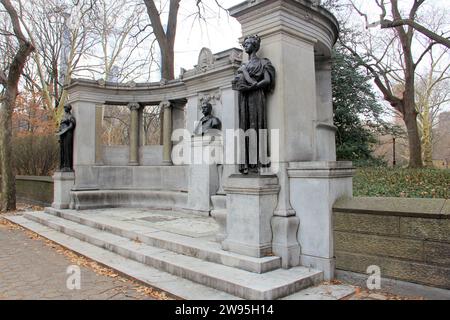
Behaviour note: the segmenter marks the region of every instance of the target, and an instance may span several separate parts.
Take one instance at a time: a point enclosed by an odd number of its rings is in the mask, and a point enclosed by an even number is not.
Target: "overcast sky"
[[[188,69],[192,68],[197,62],[198,55],[202,47],[208,47],[215,53],[234,47],[241,48],[238,40],[241,35],[241,29],[240,25],[234,18],[230,17],[222,10],[219,18],[217,15],[217,7],[211,7],[210,14],[206,24],[192,23],[193,19],[187,17],[192,13],[192,9],[188,6],[190,1],[185,1],[185,7],[181,1],[182,5],[180,9],[180,14],[179,27],[177,32],[175,62],[176,67],[175,72],[177,76],[181,67]],[[376,5],[374,0],[355,0],[362,11],[368,13],[370,23],[379,19],[380,10]],[[450,10],[450,0],[427,0],[424,5],[424,10],[428,6],[435,6],[444,10]],[[227,9],[239,3],[243,2],[243,0],[218,0]],[[411,6],[412,0],[399,0],[400,8],[404,7],[409,11]],[[450,20],[445,27],[444,25],[445,30],[450,30]],[[362,19],[357,13],[353,19],[357,20]],[[208,0],[204,3],[210,2],[213,6],[214,0]],[[450,104],[443,109],[450,110]],[[158,73],[154,76],[158,77]]]
[[[192,14],[192,1],[181,1],[180,16],[175,49],[176,53],[176,69],[175,71],[177,75],[181,67],[188,69],[192,68],[197,62],[198,54],[203,46],[211,49],[213,53],[219,52],[234,47],[241,47],[237,40],[241,35],[241,31],[240,24],[233,18],[228,16],[226,12],[220,9],[219,17],[213,0],[206,0],[205,3],[209,3],[211,9],[206,23],[199,24],[198,21],[193,23],[193,19],[188,17]],[[371,22],[376,21],[380,11],[376,5],[374,0],[356,0],[361,9],[368,13]],[[449,9],[450,0],[427,0],[423,6],[431,5]],[[218,0],[227,9],[239,3],[243,2],[243,0]],[[409,9],[413,0],[399,0],[400,6],[405,6]],[[361,19],[357,15],[354,19]],[[446,29],[450,29],[448,24]]]
[[[198,21],[193,23],[192,18],[186,18],[193,12],[185,5],[180,7],[180,14],[179,27],[177,30],[177,35],[175,48],[176,62],[176,75],[181,67],[188,69],[192,68],[197,62],[198,55],[202,47],[207,47],[211,49],[213,53],[219,52],[234,47],[240,47],[238,39],[241,35],[241,28],[239,23],[233,18],[229,16],[222,9],[217,16],[217,8],[212,7],[214,1],[209,0],[212,9],[205,24],[203,22],[199,24]],[[243,2],[242,0],[223,0],[219,2],[227,9],[236,4]]]

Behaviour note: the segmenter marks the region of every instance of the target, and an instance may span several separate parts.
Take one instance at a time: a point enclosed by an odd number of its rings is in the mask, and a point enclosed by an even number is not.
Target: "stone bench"
[[[164,209],[181,209],[187,206],[187,193],[178,191],[146,190],[89,190],[87,191],[71,191],[71,203],[70,207],[73,209],[79,210],[116,207],[124,207]]]

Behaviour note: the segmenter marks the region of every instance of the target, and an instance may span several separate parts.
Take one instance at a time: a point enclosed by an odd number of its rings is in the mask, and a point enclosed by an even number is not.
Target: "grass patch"
[[[450,192],[450,169],[443,170],[437,169],[410,169],[402,168],[370,167],[368,168],[358,168],[353,179],[353,192],[354,196],[385,197],[431,198],[441,198],[448,199]]]

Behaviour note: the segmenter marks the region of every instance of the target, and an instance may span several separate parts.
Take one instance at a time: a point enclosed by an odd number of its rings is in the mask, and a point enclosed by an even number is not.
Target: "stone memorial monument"
[[[137,253],[119,247],[126,239],[109,244],[110,238],[105,235],[102,248],[119,248],[114,252],[164,271],[243,298],[258,299],[274,299],[289,295],[303,288],[334,277],[334,242],[332,224],[332,207],[337,198],[352,196],[352,163],[336,161],[331,84],[331,53],[339,31],[337,21],[331,13],[309,0],[254,0],[243,2],[229,9],[230,14],[242,25],[242,43],[246,55],[239,49],[234,48],[214,54],[204,47],[198,56],[198,64],[189,70],[184,70],[178,79],[152,83],[117,83],[101,80],[73,79],[67,89],[74,116],[68,106],[58,133],[61,138],[61,170],[54,174],[54,201],[48,213],[60,212],[57,220],[64,224],[64,216],[79,215],[84,217],[68,224],[76,229],[76,222],[96,228],[98,223],[89,220],[107,208],[123,208],[115,215],[105,215],[102,223],[107,224],[119,216],[120,222],[94,236],[103,237],[107,230],[117,232],[116,236],[138,235],[149,221],[166,230],[145,232],[147,250]],[[111,146],[102,144],[103,109],[111,106],[129,106],[129,146]],[[143,145],[143,110],[146,106],[159,107],[164,113],[162,145]],[[84,241],[89,238],[95,246],[100,242],[81,233],[85,228],[70,233]],[[130,231],[122,222],[140,218],[139,226]],[[205,235],[197,231],[203,228],[214,231]],[[71,135],[73,135],[73,158],[71,152]],[[69,207],[80,212],[62,210]]]

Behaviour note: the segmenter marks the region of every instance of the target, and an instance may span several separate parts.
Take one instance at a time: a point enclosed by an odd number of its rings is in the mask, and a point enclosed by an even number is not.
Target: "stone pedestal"
[[[236,174],[229,177],[224,189],[227,194],[227,237],[222,243],[222,248],[229,251],[254,257],[263,257],[272,253],[272,239],[271,220],[277,204],[277,198],[280,188],[278,182],[278,178],[274,175],[238,175]]]
[[[70,192],[74,185],[75,179],[75,175],[73,171],[69,172],[55,172],[53,176],[54,186],[54,200],[51,206],[56,209],[65,209],[69,208],[70,202]]]
[[[300,220],[297,216],[273,216],[271,223],[273,235],[272,246],[272,250],[274,255],[281,257],[282,267],[286,269],[300,265],[300,257],[301,249],[297,237],[299,228]]]
[[[226,239],[227,235],[226,227],[227,223],[227,211],[225,210],[211,210],[211,215],[219,226],[219,229],[216,235],[216,242],[221,243]]]
[[[289,179],[287,173],[287,165],[283,162],[279,164],[278,176],[281,188],[279,194],[277,207],[271,222],[273,234],[272,248],[273,254],[282,258],[282,268],[288,268],[298,266],[300,262],[300,246],[297,239],[300,221],[290,203],[290,194]]]
[[[351,162],[321,161],[309,161],[307,162],[293,162],[289,164],[288,170],[288,174],[290,181],[291,203],[297,214],[297,216],[300,220],[300,225],[298,235],[298,241],[301,247],[301,252],[300,261],[301,265],[310,267],[324,271],[325,280],[333,279],[335,266],[334,247],[333,226],[332,219],[333,215],[332,211],[332,207],[335,201],[341,197],[352,197],[352,178],[354,171]]]
[[[222,150],[223,148],[221,136],[210,137],[205,135],[192,137],[191,143],[192,145],[192,163],[189,168],[189,185],[188,202],[187,209],[208,216],[212,208],[211,201],[211,196],[215,194],[219,188],[218,163],[222,156]]]

